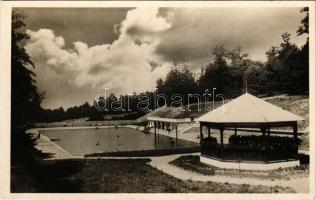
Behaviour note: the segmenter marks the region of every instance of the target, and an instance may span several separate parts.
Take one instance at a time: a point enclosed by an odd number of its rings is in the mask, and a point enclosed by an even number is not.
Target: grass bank
[[[260,193],[283,192],[294,192],[288,188],[259,186],[228,184],[209,182],[183,181],[166,174],[146,164],[150,159],[121,159],[97,160],[60,160],[53,164],[44,166],[32,166],[29,175],[32,179],[32,186],[37,188],[24,188],[18,187],[18,180],[13,180],[14,184],[11,185],[12,192],[50,192],[69,193],[73,192],[106,193],[165,193],[186,193],[190,192],[203,193]],[[18,174],[17,170],[13,168],[12,173],[13,179],[17,178],[21,179],[22,174]]]

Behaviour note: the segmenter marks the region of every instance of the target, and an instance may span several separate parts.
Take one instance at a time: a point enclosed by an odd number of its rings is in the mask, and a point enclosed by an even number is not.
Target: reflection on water
[[[157,135],[157,143],[155,146],[155,138],[154,134],[146,134],[142,132],[136,130],[132,128],[123,127],[118,129],[112,128],[86,129],[75,129],[53,130],[46,130],[41,132],[50,138],[55,143],[73,155],[84,155],[88,154],[105,152],[126,151],[151,150],[157,149],[176,148],[175,139],[173,138],[161,135]],[[191,142],[178,139],[177,147],[186,147],[197,146],[198,144]]]

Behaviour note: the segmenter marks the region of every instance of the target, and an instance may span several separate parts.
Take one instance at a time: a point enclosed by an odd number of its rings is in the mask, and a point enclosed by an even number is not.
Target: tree
[[[257,61],[257,62],[252,61],[250,65],[247,68],[244,73],[243,83],[244,85],[243,87],[245,91],[246,84],[247,82],[247,89],[249,93],[256,95],[266,94],[267,92],[266,88],[267,88],[266,84],[267,84],[266,80],[265,67],[263,63]]]
[[[229,90],[230,85],[229,78],[229,72],[227,60],[227,50],[222,46],[218,46],[213,49],[213,55],[215,56],[214,61],[209,63],[202,72],[203,72],[200,77],[198,83],[199,81],[199,86],[202,93],[206,90],[212,91],[213,88],[216,88],[217,93],[221,93],[226,95],[230,94],[230,88]]]
[[[305,34],[308,34],[309,32],[309,8],[307,7],[303,7],[305,8],[301,9],[301,12],[306,12],[306,16],[301,20],[301,24],[298,28],[297,33],[298,36]]]
[[[289,33],[283,33],[282,36],[282,41],[279,47],[272,47],[267,53],[268,59],[266,64],[267,88],[269,94],[279,93],[298,94],[302,94],[308,92],[308,52],[306,53],[304,48],[302,49],[298,48],[295,44],[290,42],[291,36]]]
[[[308,71],[309,73],[309,37],[307,37],[306,42],[301,48],[300,54],[300,58],[302,66],[302,77],[306,77],[305,78],[301,84],[302,84],[303,91],[304,90],[308,93],[309,86],[308,75],[309,77]],[[301,20],[301,24],[298,29],[297,32],[299,37],[300,36],[306,34],[308,35],[309,33],[309,10],[307,6],[300,11],[306,13],[305,17]]]
[[[194,94],[196,93],[198,88],[193,75],[191,71],[188,68],[188,64],[175,63],[174,64],[171,69],[166,76],[165,80],[164,82],[161,78],[157,80],[157,85],[158,93],[166,95],[169,99],[170,101],[171,96],[177,94],[183,96],[185,105],[187,101],[188,94]]]
[[[246,70],[248,70],[248,68],[258,64],[258,62],[252,61],[252,60],[248,58],[248,54],[246,54],[242,53],[242,48],[238,45],[235,49],[231,50],[227,50],[226,58],[228,59],[228,74],[226,79],[229,84],[229,91],[230,89],[229,96],[233,98],[234,98],[242,94],[243,91],[245,91],[245,84],[247,80],[247,76],[245,76]]]
[[[24,42],[30,37],[22,30],[25,25],[23,21],[24,17],[22,14],[13,11],[12,15],[11,50],[11,116],[11,121],[13,126],[18,125],[22,125],[31,122],[35,120],[39,117],[41,110],[40,103],[44,96],[44,93],[39,93],[36,85],[35,76],[34,72],[29,67],[35,67],[29,56],[26,52],[22,44]]]

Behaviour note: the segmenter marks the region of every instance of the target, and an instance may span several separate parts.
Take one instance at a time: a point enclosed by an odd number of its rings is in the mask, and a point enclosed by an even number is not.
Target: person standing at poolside
[[[40,139],[41,133],[42,132],[38,131],[38,134],[36,138],[34,139]]]

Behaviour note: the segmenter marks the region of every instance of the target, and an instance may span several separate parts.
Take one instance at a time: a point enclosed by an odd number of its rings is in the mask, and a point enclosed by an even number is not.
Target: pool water
[[[193,142],[178,139],[177,146],[175,143],[175,138],[170,137],[157,134],[157,142],[155,146],[155,138],[154,134],[146,134],[142,132],[132,128],[124,127],[118,128],[102,128],[94,129],[96,128],[82,129],[73,129],[51,130],[47,130],[41,131],[42,134],[48,137],[55,143],[71,154],[75,156],[81,156],[96,153],[119,152],[148,150],[163,149],[167,149],[179,147],[191,147],[198,146],[198,144]]]

